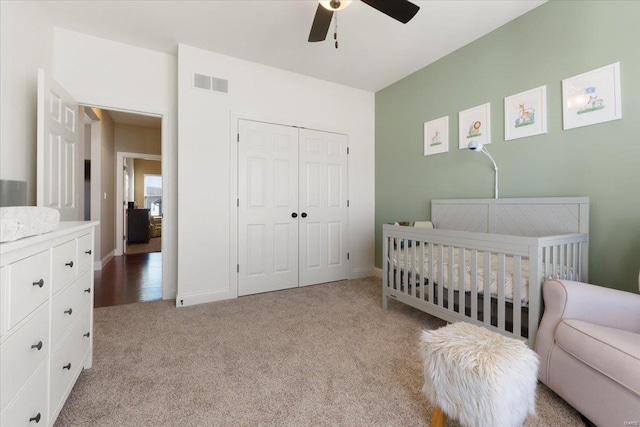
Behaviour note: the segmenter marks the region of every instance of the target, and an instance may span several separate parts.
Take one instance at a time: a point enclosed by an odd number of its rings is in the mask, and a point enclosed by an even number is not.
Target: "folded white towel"
[[[27,206],[19,207],[4,207],[0,208],[0,243],[12,241],[30,236],[45,233],[57,229],[59,224],[60,216],[58,211],[51,208]]]

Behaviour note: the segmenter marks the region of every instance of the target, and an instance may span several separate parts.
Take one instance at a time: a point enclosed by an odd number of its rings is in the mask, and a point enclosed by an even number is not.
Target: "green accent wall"
[[[492,143],[487,147],[500,169],[500,198],[527,197],[585,196],[590,197],[590,255],[589,282],[637,293],[640,259],[640,1],[551,1],[512,21],[478,40],[376,93],[376,266],[381,268],[382,224],[391,221],[430,219],[430,201],[439,198],[493,198],[493,167],[486,156],[458,149],[458,112],[490,101]],[[562,130],[561,80],[619,61],[621,65],[622,99],[622,119],[568,130]],[[543,85],[547,87],[548,133],[509,141],[504,140],[504,98]],[[449,152],[425,157],[423,153],[423,123],[449,115]]]

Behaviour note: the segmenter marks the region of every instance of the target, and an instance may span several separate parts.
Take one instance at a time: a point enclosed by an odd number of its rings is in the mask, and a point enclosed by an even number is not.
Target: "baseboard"
[[[381,278],[383,277],[383,270],[381,268],[375,267],[374,268],[374,274],[372,274],[376,277]]]
[[[112,250],[112,251],[100,260],[94,262],[94,271],[102,270],[105,265],[113,259],[115,254],[115,250]]]
[[[232,299],[237,298],[237,295],[233,295],[229,289],[225,291],[209,292],[205,292],[196,294],[186,295],[176,295],[176,307],[185,307],[193,305],[201,304],[224,300]]]
[[[367,267],[363,268],[360,268],[352,270],[352,273],[351,278],[354,279],[358,279],[363,278],[370,277],[374,275],[374,271],[373,267]]]

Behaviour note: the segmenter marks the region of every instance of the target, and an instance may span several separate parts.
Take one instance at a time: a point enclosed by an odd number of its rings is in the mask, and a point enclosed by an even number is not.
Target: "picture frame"
[[[449,117],[446,116],[424,123],[424,156],[444,153],[449,151]]]
[[[546,84],[539,87],[504,98],[504,114],[505,140],[512,140],[547,133],[547,111]]]
[[[490,119],[490,103],[487,103],[459,112],[459,149],[466,149],[469,142],[474,141],[485,145],[491,143]]]
[[[622,118],[621,99],[620,61],[579,75],[562,80],[563,118],[563,129],[566,130],[620,119]]]

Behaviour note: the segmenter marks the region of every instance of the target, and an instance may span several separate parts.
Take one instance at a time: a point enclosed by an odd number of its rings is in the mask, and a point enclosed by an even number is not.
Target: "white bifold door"
[[[347,139],[345,135],[239,119],[238,161],[238,295],[246,295],[346,279],[348,275],[347,252]]]

